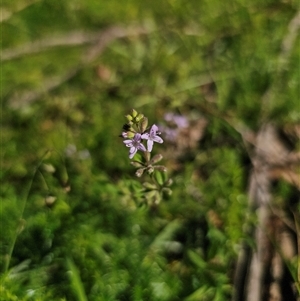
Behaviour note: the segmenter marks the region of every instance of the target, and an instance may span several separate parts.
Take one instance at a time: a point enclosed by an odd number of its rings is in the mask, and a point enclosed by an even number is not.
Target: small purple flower
[[[122,132],[121,136],[124,138],[128,138],[128,132]]]
[[[132,139],[124,140],[123,143],[125,143],[126,147],[130,147],[129,154],[129,158],[132,159],[138,150],[145,151],[146,151],[146,149],[144,145],[142,144],[141,139],[141,134],[137,133],[136,133],[134,137]]]
[[[152,151],[153,145],[154,142],[161,143],[163,143],[163,139],[157,134],[158,128],[155,124],[151,127],[150,132],[151,133],[146,133],[141,136],[142,139],[146,139],[147,141],[147,151],[150,152]]]
[[[178,135],[178,129],[176,128],[170,128],[162,125],[162,126],[159,127],[160,131],[164,134],[164,138],[168,141],[173,142],[175,142]]]
[[[187,118],[184,116],[172,113],[167,113],[164,115],[164,119],[169,122],[173,122],[178,128],[185,128],[189,126],[189,122]]]

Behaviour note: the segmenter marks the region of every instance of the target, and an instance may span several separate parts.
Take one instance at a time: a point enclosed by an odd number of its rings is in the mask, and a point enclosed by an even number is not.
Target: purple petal
[[[137,149],[135,148],[131,148],[130,151],[129,158],[132,159],[136,153],[137,151]]]
[[[133,139],[133,140],[137,142],[141,140],[141,134],[140,133],[136,133]]]
[[[153,141],[157,142],[158,143],[163,143],[163,139],[161,137],[157,136],[156,135],[153,139]]]
[[[129,151],[130,153],[131,154],[137,151],[137,148],[133,146],[132,145]]]
[[[146,151],[146,149],[144,145],[142,144],[140,144],[138,148],[143,151]]]
[[[149,135],[150,134],[146,133],[142,135],[141,138],[147,140],[149,139]]]
[[[167,121],[172,121],[172,120],[174,116],[174,114],[169,112],[170,113],[166,113],[164,116],[164,119]]]
[[[156,131],[157,133],[158,128],[154,123],[153,126],[151,128],[151,133],[152,131],[155,132],[156,135]]]
[[[148,153],[149,152],[151,152],[153,147],[153,141],[149,139],[147,142]]]
[[[129,158],[132,159],[134,156],[136,152],[135,153],[129,154]]]
[[[175,116],[174,117],[174,121],[178,127],[179,128],[184,128],[188,127],[188,123],[189,125],[187,118],[185,116],[177,115]]]

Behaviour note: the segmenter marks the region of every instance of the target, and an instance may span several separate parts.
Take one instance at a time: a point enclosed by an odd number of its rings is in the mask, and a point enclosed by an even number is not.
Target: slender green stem
[[[28,188],[26,194],[22,203],[19,221],[13,240],[9,249],[8,253],[5,258],[4,271],[5,274],[8,270],[11,259],[16,241],[18,236],[20,233],[24,223],[23,218],[24,212],[26,207],[27,201],[29,198],[30,193],[33,183],[33,181],[37,173],[39,168],[43,161],[45,157],[49,152],[49,150],[47,150],[38,163],[35,169],[32,177],[28,186]]]
[[[145,160],[146,165],[145,163],[145,165],[148,166],[149,161],[150,163],[151,157],[151,153],[147,151],[145,152],[143,152]]]

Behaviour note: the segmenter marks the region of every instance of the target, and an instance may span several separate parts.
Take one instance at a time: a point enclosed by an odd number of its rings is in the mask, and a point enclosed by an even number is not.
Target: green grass
[[[242,127],[255,132],[268,120],[280,128],[299,123],[299,32],[283,57],[282,44],[290,33],[288,24],[296,14],[298,6],[296,1],[181,1],[85,1],[19,0],[2,2],[7,18],[1,22],[1,38],[3,54],[12,53],[36,41],[47,43],[51,37],[67,37],[76,31],[96,33],[116,25],[129,30],[125,37],[112,39],[91,61],[85,60],[93,43],[47,47],[40,51],[1,61],[1,199],[0,300],[90,300],[133,300],[229,300],[232,293],[234,263],[237,258],[236,246],[243,240],[253,243],[243,230],[244,222],[255,223],[255,218],[247,215],[247,182],[251,167],[249,151],[237,129]],[[158,208],[136,207],[142,195],[142,184],[134,176],[134,169],[129,163],[127,150],[119,137],[125,120],[124,116],[132,107],[145,114],[151,123],[161,124],[166,112],[177,112],[191,116],[205,117],[208,122],[202,140],[197,147],[177,158],[168,157],[168,143],[160,144],[157,150],[167,154],[164,160],[174,181],[172,196],[162,202]],[[292,185],[280,181],[276,190],[278,200],[289,200],[296,190]],[[48,85],[58,79],[58,83],[52,90]],[[36,96],[28,100],[24,95],[29,92]],[[147,33],[137,34],[139,27],[143,27]],[[62,77],[76,69],[75,73],[67,78]],[[291,264],[296,271],[297,262]],[[269,98],[264,95],[271,91]]]

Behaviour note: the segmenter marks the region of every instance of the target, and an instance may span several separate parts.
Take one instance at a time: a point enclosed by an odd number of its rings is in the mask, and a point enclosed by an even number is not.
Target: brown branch
[[[251,135],[251,141],[255,148],[254,156],[250,156],[254,167],[250,177],[248,193],[250,211],[256,210],[258,218],[257,226],[254,230],[254,236],[256,244],[256,248],[253,253],[249,267],[249,271],[247,276],[248,282],[240,283],[241,271],[246,271],[248,260],[245,259],[245,248],[241,247],[238,258],[234,283],[235,292],[232,299],[234,301],[242,300],[253,301],[261,301],[263,297],[263,282],[267,272],[266,270],[270,261],[270,242],[268,238],[266,229],[271,215],[270,206],[272,201],[270,189],[271,183],[271,165],[293,164],[299,162],[299,153],[290,153],[280,141],[277,136],[275,128],[270,124],[264,124],[259,131],[257,136]],[[278,66],[277,71],[278,75],[284,71],[297,37],[297,32],[300,27],[300,10],[290,22],[288,28],[288,32],[282,42],[281,52],[278,59]],[[274,85],[262,96],[262,105],[265,106],[274,98],[275,94]],[[245,129],[239,130],[245,143],[250,140],[245,135]],[[300,279],[300,261],[298,267],[298,276]],[[246,284],[246,288],[244,293],[244,284]],[[279,293],[276,287],[276,293]]]
[[[15,93],[8,101],[9,106],[14,109],[20,109],[25,106],[30,104],[51,91],[58,87],[65,82],[69,80],[77,74],[81,70],[87,65],[100,55],[109,44],[118,38],[122,38],[144,34],[148,34],[149,31],[141,27],[133,27],[125,28],[117,26],[113,26],[103,31],[98,36],[97,41],[98,42],[88,48],[86,52],[84,52],[76,66],[66,71],[63,75],[50,78],[41,83],[41,87],[33,91],[19,92]]]
[[[263,285],[267,267],[270,260],[270,244],[266,232],[268,221],[270,217],[270,209],[271,197],[270,188],[271,184],[268,177],[269,167],[264,161],[265,148],[271,141],[267,139],[270,126],[265,124],[260,130],[257,137],[257,147],[255,156],[253,160],[254,164],[254,169],[251,174],[250,179],[250,184],[248,194],[250,207],[257,210],[256,211],[258,219],[256,228],[254,231],[254,237],[256,244],[256,249],[253,251],[249,269],[248,280],[246,292],[246,301],[258,301],[263,300]]]
[[[77,46],[94,43],[98,41],[100,36],[103,32],[90,33],[81,31],[74,31],[60,36],[50,37],[22,45],[16,48],[3,49],[0,58],[2,62],[6,61],[16,59],[26,55],[30,55],[42,52],[42,51],[46,51],[52,48],[59,47],[68,46]]]
[[[282,279],[283,275],[283,262],[282,258],[278,252],[276,252],[273,257],[272,259],[271,268],[271,275],[273,280],[271,284],[270,285],[270,292],[269,301],[282,301],[282,297],[281,292],[280,283]]]
[[[288,33],[285,37],[282,42],[281,51],[279,58],[279,69],[283,69],[285,64],[286,64],[291,53],[292,49],[295,44],[295,43],[300,26],[300,9],[289,24],[288,29]]]

